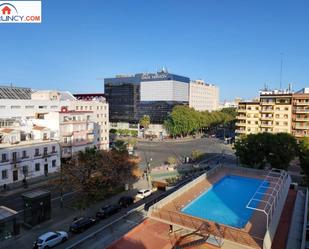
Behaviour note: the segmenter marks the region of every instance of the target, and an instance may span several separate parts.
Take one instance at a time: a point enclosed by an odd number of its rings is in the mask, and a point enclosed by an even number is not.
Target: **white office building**
[[[219,89],[216,85],[208,84],[201,80],[190,81],[189,92],[189,106],[193,108],[198,111],[215,111],[219,109]]]

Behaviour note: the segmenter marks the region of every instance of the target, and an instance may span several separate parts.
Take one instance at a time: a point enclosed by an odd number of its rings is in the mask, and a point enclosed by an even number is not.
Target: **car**
[[[88,217],[82,217],[78,218],[75,218],[70,226],[70,228],[69,230],[73,233],[79,233],[83,231],[96,224],[98,220],[96,218]]]
[[[113,215],[114,214],[120,211],[121,210],[121,206],[119,205],[107,205],[103,207],[96,213],[96,217],[100,219],[106,218]]]
[[[127,207],[133,204],[134,202],[134,198],[130,196],[124,196],[120,198],[118,202],[118,204],[122,207]]]
[[[141,189],[143,190],[139,190],[136,196],[136,198],[143,199],[151,195],[151,193],[152,193],[150,189]]]
[[[34,243],[34,244],[33,248],[42,249],[47,249],[55,246],[66,241],[68,239],[68,235],[67,232],[61,231],[57,231],[55,232],[48,232],[41,235],[38,238]]]

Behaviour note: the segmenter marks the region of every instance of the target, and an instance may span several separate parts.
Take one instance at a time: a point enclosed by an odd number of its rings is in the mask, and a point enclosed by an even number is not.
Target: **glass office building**
[[[104,80],[105,88],[105,94],[110,107],[110,122],[122,122],[137,123],[143,115],[149,115],[152,123],[163,123],[164,120],[172,110],[175,105],[184,104],[188,104],[189,98],[189,87],[190,79],[186,77],[168,73],[165,70],[157,73],[141,73],[129,76],[125,75],[117,76],[114,78],[107,78]]]

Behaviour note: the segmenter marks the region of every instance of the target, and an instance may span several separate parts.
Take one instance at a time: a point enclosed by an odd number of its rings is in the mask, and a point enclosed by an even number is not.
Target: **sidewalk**
[[[147,181],[142,179],[134,184],[132,190],[125,191],[103,201],[99,202],[84,210],[77,210],[68,206],[67,200],[64,200],[64,207],[61,209],[59,200],[52,202],[52,210],[51,219],[41,224],[36,226],[29,230],[21,227],[21,231],[19,235],[9,240],[2,242],[0,247],[1,249],[24,248],[30,248],[37,237],[42,234],[48,231],[52,231],[63,230],[67,231],[72,221],[75,217],[84,216],[94,216],[99,209],[105,205],[110,204],[117,203],[120,197],[125,195],[129,195],[134,196],[137,192],[139,188],[146,188]]]
[[[59,173],[51,173],[47,176],[38,176],[40,177],[31,178],[27,180],[28,184],[28,188],[24,188],[22,181],[16,183],[8,184],[9,190],[4,190],[2,186],[0,187],[2,187],[0,191],[0,197],[6,197],[15,194],[21,193],[27,191],[29,191],[33,189],[44,185],[47,184],[49,180],[56,179],[58,176],[59,178]]]

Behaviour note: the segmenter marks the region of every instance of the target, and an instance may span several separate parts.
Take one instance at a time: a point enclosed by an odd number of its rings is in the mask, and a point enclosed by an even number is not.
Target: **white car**
[[[57,245],[64,242],[68,239],[68,235],[67,232],[61,231],[57,231],[55,232],[48,232],[38,237],[39,238],[35,241],[34,245],[34,248],[43,249],[47,249]],[[37,247],[35,247],[36,246],[37,244]]]
[[[151,195],[151,193],[152,193],[150,189],[141,189],[143,190],[139,190],[136,196],[136,198],[143,199]]]

